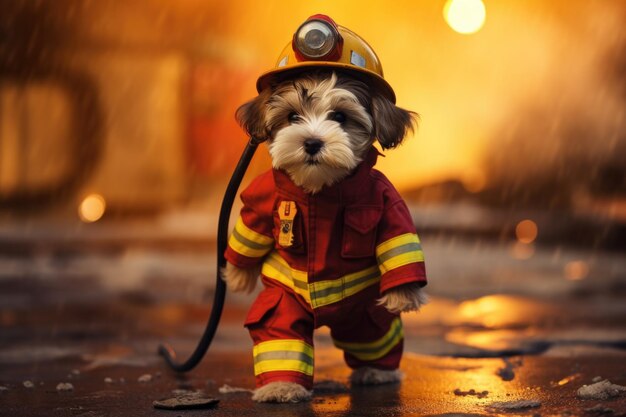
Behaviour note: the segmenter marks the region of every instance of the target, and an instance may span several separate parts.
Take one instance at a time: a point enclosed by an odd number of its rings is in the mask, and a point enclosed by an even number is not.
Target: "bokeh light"
[[[443,13],[446,21],[452,29],[461,34],[470,34],[478,32],[485,23],[486,15],[486,11],[484,3],[480,0],[448,0],[445,4]]]
[[[518,223],[515,229],[516,238],[520,243],[527,244],[534,242],[537,237],[538,233],[538,228],[535,222],[531,220],[527,219]]]
[[[97,194],[91,194],[86,197],[82,201],[79,206],[78,211],[79,216],[82,221],[88,223],[96,222],[103,216],[106,209],[106,204],[105,200],[101,195]]]
[[[564,268],[564,273],[565,277],[569,280],[576,281],[584,279],[588,276],[589,270],[589,265],[583,261],[579,260],[577,261],[572,261],[567,263]]]

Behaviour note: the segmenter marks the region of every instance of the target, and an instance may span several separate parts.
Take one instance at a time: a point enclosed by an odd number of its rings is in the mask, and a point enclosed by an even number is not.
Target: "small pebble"
[[[143,383],[151,382],[152,380],[152,375],[150,374],[144,374],[138,378],[138,382]]]
[[[4,386],[0,386],[0,392],[3,392],[8,391],[8,387]]]
[[[104,380],[104,382],[108,384],[112,384],[113,383],[113,379],[109,377],[105,377]]]
[[[60,392],[67,391],[72,391],[74,390],[74,386],[70,383],[62,383],[64,382],[60,383],[56,386],[56,390]]]
[[[583,385],[577,392],[577,396],[582,399],[606,400],[610,398],[622,395],[626,392],[626,386],[622,386],[614,384],[607,380],[603,380],[590,385]]]
[[[594,383],[596,383],[601,381],[604,379],[600,376],[597,376],[592,379],[593,384]]]
[[[80,375],[80,371],[78,369],[74,369],[70,372],[74,375]]]
[[[458,388],[456,389],[455,389],[453,393],[457,396],[475,396],[480,399],[487,397],[489,393],[489,391],[485,390],[481,392],[477,392],[475,389],[471,389],[468,391],[463,391]]]
[[[177,410],[188,409],[214,408],[219,402],[219,400],[214,398],[209,398],[203,397],[197,394],[192,395],[185,395],[172,398],[155,401],[153,403],[154,408],[161,409]]]
[[[23,382],[23,386],[30,389],[30,388],[34,388],[34,386],[35,386],[33,382],[29,380],[27,380]]]

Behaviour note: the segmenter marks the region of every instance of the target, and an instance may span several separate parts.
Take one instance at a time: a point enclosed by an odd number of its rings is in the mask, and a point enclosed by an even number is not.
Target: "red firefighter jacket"
[[[365,294],[376,297],[394,287],[413,282],[426,285],[423,253],[407,206],[393,186],[382,173],[372,168],[379,154],[373,147],[369,154],[352,175],[332,186],[324,188],[316,194],[308,194],[294,184],[286,173],[280,170],[271,170],[257,177],[241,195],[244,205],[225,254],[227,261],[240,268],[250,268],[262,262],[262,275],[266,285],[281,285],[295,294],[303,304],[315,311],[321,310],[336,314],[340,306],[357,300]]]

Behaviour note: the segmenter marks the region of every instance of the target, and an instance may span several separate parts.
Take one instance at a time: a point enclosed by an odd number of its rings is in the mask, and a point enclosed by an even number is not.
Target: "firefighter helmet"
[[[392,88],[384,78],[381,64],[379,59],[367,42],[355,33],[344,27],[337,25],[329,16],[318,14],[307,19],[296,31],[291,42],[288,43],[281,53],[274,68],[261,75],[257,82],[257,88],[259,92],[268,87],[274,80],[318,67],[330,67],[364,78],[395,104],[395,94]]]

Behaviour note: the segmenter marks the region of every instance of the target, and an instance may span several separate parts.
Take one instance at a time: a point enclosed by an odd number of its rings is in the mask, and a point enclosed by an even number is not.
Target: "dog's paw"
[[[254,401],[262,403],[296,403],[310,400],[312,396],[312,392],[308,390],[301,385],[291,382],[273,382],[256,389],[252,397]]]
[[[418,311],[422,306],[428,302],[428,297],[417,283],[410,283],[391,289],[384,293],[382,297],[378,300],[378,304],[384,306],[389,311],[393,313],[397,313],[413,311]]]
[[[259,267],[244,269],[239,268],[227,262],[226,267],[222,269],[221,274],[222,278],[226,283],[229,289],[235,292],[241,292],[250,293],[254,290],[260,271]]]
[[[401,381],[403,374],[398,370],[383,370],[367,367],[362,367],[353,371],[350,377],[350,380],[353,385],[377,385],[395,383]]]

